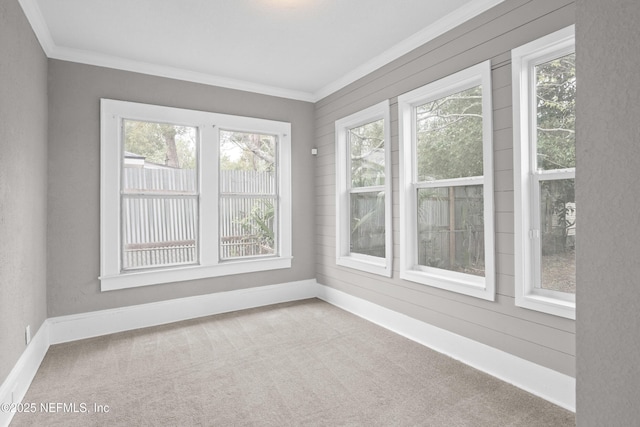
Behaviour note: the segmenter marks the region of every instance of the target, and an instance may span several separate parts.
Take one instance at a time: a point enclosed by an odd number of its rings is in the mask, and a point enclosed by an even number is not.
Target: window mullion
[[[540,191],[541,175],[533,172],[529,192],[531,200],[531,210],[529,213],[530,217],[528,233],[526,237],[529,241],[531,261],[530,283],[528,285],[529,292],[540,287],[542,262],[541,261],[542,252],[541,235],[541,219],[540,210],[541,202]]]
[[[477,177],[468,177],[451,179],[445,180],[423,181],[415,183],[416,188],[429,188],[452,187],[461,186],[478,185],[482,185],[485,181],[485,176],[479,176]]]
[[[101,259],[100,278],[103,291],[245,273],[291,268],[291,157],[290,123],[138,103],[101,99],[101,204]],[[273,231],[282,242],[278,253],[268,258],[219,263],[219,162],[219,143],[218,126],[234,129],[251,129],[252,133],[280,138],[276,176],[268,184],[278,181],[276,192],[265,197],[258,192],[272,188],[258,185],[250,197],[275,199],[278,205]],[[163,146],[147,143],[147,134],[161,141]],[[123,249],[126,245],[127,264],[123,262]],[[193,248],[193,242],[198,242],[199,248]]]
[[[366,193],[377,192],[381,192],[385,190],[385,186],[369,186],[365,187],[354,187],[349,189],[348,192],[350,194]]]
[[[200,215],[200,261],[202,265],[214,265],[218,263],[218,237],[219,233],[218,222],[219,215],[218,208],[219,177],[218,173],[219,155],[218,149],[219,143],[218,127],[210,123],[200,127],[199,162]]]

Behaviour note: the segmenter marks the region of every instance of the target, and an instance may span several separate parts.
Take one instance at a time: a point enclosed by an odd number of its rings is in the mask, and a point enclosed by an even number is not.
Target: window
[[[225,260],[249,256],[271,255],[277,253],[277,210],[278,202],[277,179],[277,137],[274,135],[220,130],[220,200],[219,204],[220,226],[220,259]]]
[[[337,195],[337,264],[389,277],[392,275],[391,224],[391,167],[389,140],[389,102],[385,101],[337,121],[335,125],[337,162],[336,169]]]
[[[576,214],[575,185],[575,106],[576,82],[574,27],[572,26],[512,50],[514,137],[515,251],[516,305],[564,317],[575,319],[575,295],[576,287],[575,264]]]
[[[417,89],[398,98],[400,126],[400,215],[401,278],[412,281],[488,300],[495,300],[494,255],[491,76],[491,64],[487,61]]]
[[[290,140],[290,124],[281,122],[103,99],[101,105],[101,285],[103,291],[123,288],[291,267]]]

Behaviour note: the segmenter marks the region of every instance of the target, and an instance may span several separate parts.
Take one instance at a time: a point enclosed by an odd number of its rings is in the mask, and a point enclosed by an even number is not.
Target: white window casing
[[[336,264],[388,277],[392,277],[392,183],[390,137],[389,102],[384,101],[336,121],[335,126],[336,150]],[[351,173],[350,132],[354,129],[368,125],[382,121],[383,130],[382,135],[384,146],[384,183],[374,185],[352,186],[351,179]],[[383,208],[384,222],[384,256],[371,255],[352,251],[351,222],[351,196],[358,195],[377,194],[384,198]]]
[[[105,99],[101,99],[101,208],[100,234],[101,290],[106,291],[134,287],[285,268],[290,268],[292,258],[291,235],[291,127],[290,123],[192,110]],[[170,124],[195,128],[197,135],[197,215],[198,220],[197,229],[198,255],[195,262],[185,265],[176,265],[128,270],[123,268],[121,249],[123,234],[121,174],[123,167],[124,142],[123,120]],[[277,222],[274,226],[277,252],[268,256],[244,257],[233,259],[221,260],[219,252],[220,229],[219,224],[219,129],[274,135],[278,140],[277,161]]]
[[[421,87],[398,97],[400,164],[400,277],[406,280],[491,301],[495,299],[494,222],[492,119],[492,109],[491,70],[490,61],[486,61]],[[483,195],[484,274],[480,275],[420,264],[418,258],[418,191],[435,191],[447,188],[470,188],[481,187]],[[420,179],[418,175],[417,144],[417,107],[478,87],[481,89],[482,149],[482,176],[457,177],[446,179]],[[449,200],[454,199],[450,193]]]
[[[535,66],[575,53],[575,26],[570,26],[521,46],[512,50],[513,124],[514,187],[515,301],[517,306],[575,320],[575,294],[541,288],[541,243],[540,226],[534,224],[540,224],[540,183],[545,182],[575,179],[575,167],[546,170],[539,169],[537,165],[537,95],[535,83]]]

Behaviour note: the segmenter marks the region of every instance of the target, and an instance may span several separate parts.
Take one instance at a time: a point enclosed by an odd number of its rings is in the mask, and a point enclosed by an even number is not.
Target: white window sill
[[[516,306],[562,317],[575,320],[576,316],[576,306],[575,301],[570,301],[552,297],[530,293],[523,296],[516,296]]]
[[[487,279],[483,277],[466,274],[440,269],[424,267],[419,267],[422,269],[403,270],[400,275],[401,279],[450,291],[474,297],[491,301],[495,301],[495,292],[493,286],[487,286]]]
[[[101,282],[101,291],[107,291],[183,281],[263,271],[290,268],[292,257],[274,257],[270,258],[226,261],[216,265],[194,265],[174,267],[153,270],[133,271],[112,275],[103,275],[99,278]]]
[[[336,261],[337,265],[343,266],[386,277],[392,277],[392,269],[386,259],[371,256],[361,255],[352,255],[348,256],[342,256],[337,258]]]

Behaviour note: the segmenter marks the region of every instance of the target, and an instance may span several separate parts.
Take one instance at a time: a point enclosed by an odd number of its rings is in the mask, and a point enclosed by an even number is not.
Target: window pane
[[[272,255],[276,254],[276,235],[275,226],[277,222],[277,182],[276,169],[277,137],[272,135],[221,130],[220,138],[220,259],[228,259],[242,257]]]
[[[197,158],[196,141],[197,129],[192,127],[180,126],[170,124],[127,120],[123,120],[124,129],[123,192],[186,193],[193,193],[197,192],[196,177]]]
[[[352,188],[379,185],[384,185],[385,181],[385,166],[384,131],[383,124],[383,119],[354,128],[350,129],[348,135],[349,139],[351,183]]]
[[[241,257],[276,254],[275,226],[276,222],[276,198],[226,197],[222,197],[220,201],[220,259],[227,259]]]
[[[385,196],[384,192],[369,192],[367,193],[355,193],[350,195],[350,233],[351,238],[350,243],[350,252],[379,257],[385,257]]]
[[[123,196],[122,205],[123,242],[122,251],[122,270],[182,264],[197,263],[198,210],[196,196],[190,197],[155,197]]]
[[[479,185],[469,186],[443,187],[437,188],[422,188],[417,190],[418,210],[417,214],[418,222],[418,265],[438,268],[481,276],[484,276],[484,237],[483,186]]]
[[[540,196],[541,204],[540,209],[541,251],[541,288],[570,293],[575,293],[576,289],[575,260],[576,213],[575,192],[575,184],[573,179],[545,181],[540,183]]]
[[[196,263],[197,259],[198,202],[196,197],[175,197],[179,195],[197,195],[197,128],[163,123],[123,120],[124,143],[122,177],[122,242],[121,253],[123,270]],[[144,194],[148,196],[135,196],[131,194]]]
[[[479,176],[483,176],[483,150],[482,103],[482,92],[481,85],[428,103],[416,108],[416,119],[417,139],[416,144],[418,181],[429,181],[454,178]]]
[[[220,133],[220,170],[235,170],[269,172],[275,175],[276,162],[277,136],[271,135],[248,133],[222,130]],[[254,190],[251,188],[245,188],[244,191],[249,190]]]
[[[575,167],[575,105],[576,87],[575,54],[571,54],[539,65],[535,67],[537,106],[537,165],[538,169],[546,170],[571,168]]]

